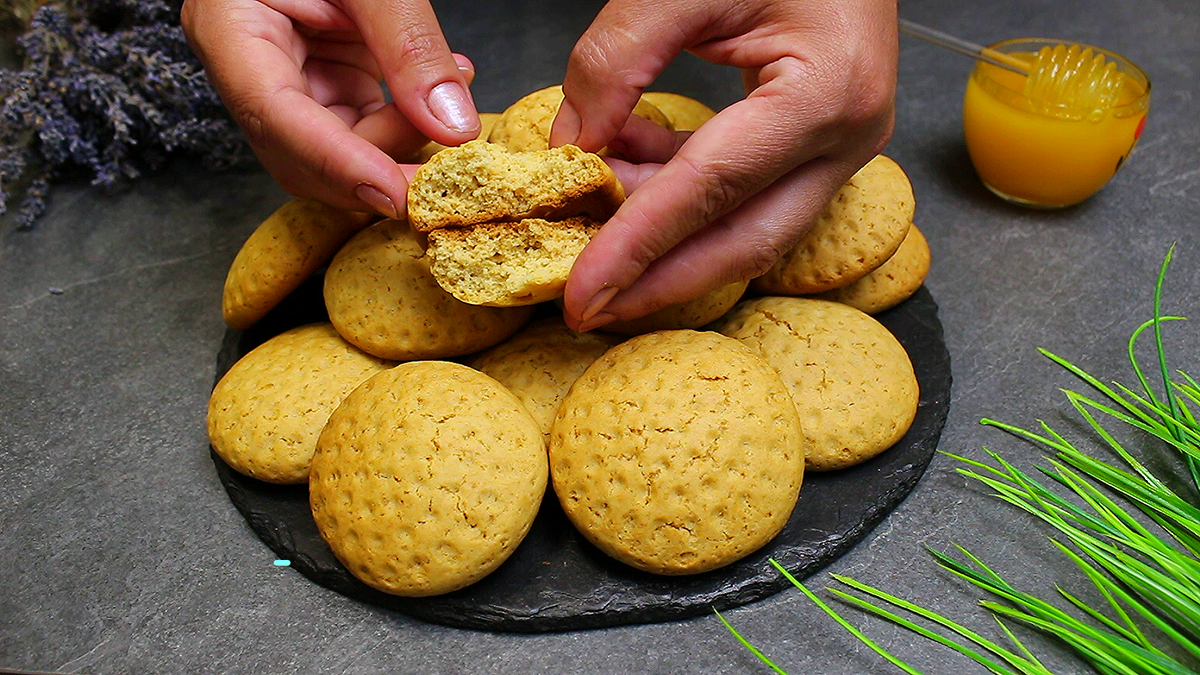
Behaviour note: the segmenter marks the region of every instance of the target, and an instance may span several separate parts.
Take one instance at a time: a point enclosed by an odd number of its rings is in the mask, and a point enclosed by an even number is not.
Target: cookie
[[[469,305],[454,298],[437,284],[429,270],[429,265],[417,233],[404,221],[386,220],[371,226],[353,237],[332,259],[324,279],[324,297],[330,320],[344,338],[367,353],[393,360],[434,359],[465,355],[494,345],[518,330],[531,316],[534,307],[497,308]]]
[[[488,138],[490,142],[502,145],[514,151],[548,150],[550,133],[553,121],[564,98],[560,84],[528,94],[517,101],[503,112],[492,128]],[[653,105],[643,98],[635,106],[631,113],[669,129],[673,128],[665,115]]]
[[[751,348],[715,333],[684,330],[655,332],[633,338],[604,353],[577,380],[562,403],[552,428],[549,453],[553,487],[569,519],[590,542],[615,559],[651,573],[676,575],[698,573],[722,567],[762,547],[782,529],[796,503],[804,473],[803,433],[790,394],[777,373]]]
[[[755,349],[777,370],[792,393],[804,429],[807,470],[817,471],[842,469],[864,461],[890,448],[905,434],[915,417],[919,395],[918,385],[908,354],[888,329],[867,314],[841,303],[809,298],[768,297],[742,302],[715,328]]]
[[[912,222],[915,204],[910,182],[899,165],[880,154],[863,167],[840,189],[831,202],[821,213],[812,229],[766,273],[752,282],[751,289],[763,295],[802,295],[820,293],[856,281],[884,263],[900,246]]]
[[[426,162],[436,153],[449,147],[433,141],[429,141],[426,145],[421,148],[407,163],[422,164]],[[479,113],[479,117],[481,125],[480,132],[476,139],[486,140],[490,132],[496,121],[500,118],[500,113]]]
[[[320,323],[295,328],[271,338],[242,357],[220,379],[210,397],[207,416],[208,435],[214,451],[231,467],[242,474],[267,482],[284,484],[307,482],[311,462],[318,436],[332,412],[347,394],[366,379],[395,364],[365,354],[342,339],[329,323]]]
[[[609,349],[621,341],[621,337],[595,332],[580,333],[572,330],[558,317],[550,317],[532,323],[504,342],[474,357],[468,364],[500,382],[517,396],[539,424],[547,438],[558,407],[570,387],[589,365]]]
[[[247,239],[235,257],[227,274],[222,299],[223,320],[231,328],[245,330],[257,322],[330,259],[349,238],[376,218],[371,214],[342,211],[315,200],[295,198],[286,203],[261,223]]]
[[[464,365],[438,361],[406,363],[372,377],[353,391],[333,413],[318,440],[309,482],[309,501],[317,528],[343,566],[365,583],[384,592],[405,596],[437,595],[463,588],[490,573],[512,554],[529,530],[540,505],[547,481],[547,460],[542,432],[516,397],[496,381]]]
[[[570,145],[536,152],[510,152],[502,146],[478,140],[441,151],[418,169],[409,185],[407,200],[409,222],[419,231],[428,232],[437,228],[469,226],[482,223],[537,218],[556,220],[577,216],[586,216],[600,222],[606,221],[625,199],[624,190],[610,167],[598,156]]]
[[[659,330],[700,328],[720,318],[739,301],[750,282],[736,282],[719,288],[691,301],[668,306],[638,319],[615,321],[605,325],[600,330],[625,335],[637,335]]]
[[[696,100],[679,94],[668,92],[645,92],[640,99],[653,105],[660,110],[669,121],[675,131],[694,131],[717,114],[708,106]]]
[[[881,312],[898,304],[914,294],[922,285],[931,265],[930,249],[924,236],[914,224],[911,228],[897,252],[882,265],[864,277],[848,285],[820,294],[820,298],[844,303],[869,314]]]
[[[575,259],[601,226],[590,218],[576,217],[554,222],[533,218],[512,222],[490,223],[463,228],[440,228],[429,233],[427,253],[431,273],[439,285],[457,299],[469,304],[502,307],[532,305],[560,297]]]

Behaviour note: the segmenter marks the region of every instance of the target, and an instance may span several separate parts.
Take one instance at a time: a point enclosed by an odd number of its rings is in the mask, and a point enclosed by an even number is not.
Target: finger
[[[356,29],[355,24],[345,12],[335,4],[326,0],[258,0],[263,4],[281,14],[292,18],[301,24],[317,31],[328,31],[353,33]]]
[[[445,145],[458,145],[478,135],[480,122],[468,89],[468,82],[451,53],[432,9],[427,0],[346,0],[344,7],[362,31],[364,39],[379,64],[395,104],[409,121],[427,137]]]
[[[364,109],[361,118],[353,126],[353,131],[376,146],[395,159],[410,157],[428,142],[427,138],[404,116],[396,106],[389,103],[369,109]],[[454,54],[456,63],[468,82],[473,81],[475,73],[473,63],[466,57],[460,54]]]
[[[287,87],[259,101],[258,108],[263,134],[252,147],[285,190],[296,195],[314,197],[339,208],[374,211],[391,218],[404,218],[407,181],[398,164],[376,146],[357,135],[336,115],[300,91]]]
[[[570,143],[594,152],[605,146],[619,131],[643,91],[683,49],[723,30],[729,22],[738,20],[746,10],[741,8],[742,3],[696,3],[689,0],[665,0],[649,3],[638,0],[614,0],[606,4],[576,44],[569,58],[563,85],[564,99],[552,126],[551,145],[555,147]]]
[[[621,130],[606,146],[610,155],[636,163],[667,163],[693,132],[676,132],[666,129],[655,123],[635,115],[630,115]]]
[[[636,318],[670,305],[687,301],[726,285],[761,275],[808,231],[818,215],[842,184],[846,168],[836,161],[820,158],[800,166],[744,202],[737,211],[717,220],[685,239],[651,264],[629,288],[616,292],[601,310],[586,319],[579,318],[571,325],[578,330],[591,330],[614,320]]]
[[[358,68],[334,62],[309,59],[305,64],[302,71],[307,80],[310,94],[317,103],[327,107],[336,105],[343,106],[359,111],[371,104],[383,102],[383,92],[377,80],[368,73]],[[359,112],[359,116],[348,124],[353,125],[363,115]]]
[[[805,142],[804,130],[793,129],[790,114],[779,115],[781,103],[766,95],[756,95],[727,108],[691,135],[670,161],[629,194],[627,200],[580,254],[573,268],[564,299],[566,315],[578,319],[595,307],[594,296],[604,289],[628,289],[650,264],[684,239],[722,216],[796,166],[825,152],[825,143]],[[757,128],[755,134],[744,134],[741,130]]]

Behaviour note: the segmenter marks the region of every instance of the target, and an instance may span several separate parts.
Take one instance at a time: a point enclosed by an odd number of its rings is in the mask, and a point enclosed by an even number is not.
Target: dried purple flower
[[[25,67],[19,71],[0,68],[0,213],[4,212],[13,190],[24,184],[24,200],[16,220],[19,227],[29,227],[42,212],[52,180],[84,172],[94,184],[107,190],[118,189],[177,154],[198,157],[206,168],[221,170],[242,164],[252,158],[246,142],[209,83],[199,62],[188,46],[179,22],[180,0],[63,0],[40,6],[17,43],[25,58]]]

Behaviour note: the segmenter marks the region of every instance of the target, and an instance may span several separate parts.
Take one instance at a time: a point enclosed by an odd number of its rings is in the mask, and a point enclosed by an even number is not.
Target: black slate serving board
[[[859,466],[832,473],[807,473],[798,504],[783,531],[764,548],[725,568],[694,576],[662,577],[637,571],[607,557],[583,538],[570,524],[550,491],[528,535],[512,556],[488,577],[460,591],[430,598],[403,598],[380,592],[358,581],[339,563],[319,534],[309,510],[306,486],[274,486],[236,473],[213,452],[212,459],[231,500],[255,532],[275,554],[310,579],[343,595],[429,621],[457,627],[502,631],[543,632],[676,620],[755,601],[783,590],[790,584],[768,562],[772,557],[799,578],[810,575],[850,549],[908,494],[925,470],[936,448],[949,408],[951,373],[936,304],[924,287],[914,297],[876,317],[895,334],[910,355],[921,388],[917,417],[907,434],[890,450]],[[218,379],[241,356],[271,336],[302,323],[325,320],[318,276],[306,284],[248,332],[227,331],[217,364]]]

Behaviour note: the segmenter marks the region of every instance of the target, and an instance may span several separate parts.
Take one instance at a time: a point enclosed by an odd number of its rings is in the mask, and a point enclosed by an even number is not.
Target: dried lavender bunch
[[[199,158],[205,167],[218,171],[243,163],[252,157],[245,140],[206,79],[201,64],[189,48],[179,23],[180,0],[66,0],[40,6],[17,43],[25,58],[24,70],[0,69],[0,214],[6,209],[12,188],[23,186],[24,200],[16,219],[18,227],[28,228],[43,211],[50,182],[78,174],[90,175],[92,183],[108,190],[127,185],[146,171],[159,168],[169,157],[182,154]]]

